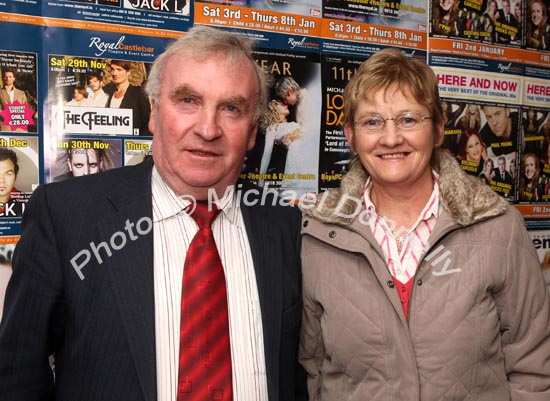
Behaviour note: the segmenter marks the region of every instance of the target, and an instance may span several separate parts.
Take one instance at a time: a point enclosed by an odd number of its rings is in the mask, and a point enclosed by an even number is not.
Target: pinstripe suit
[[[22,227],[22,236],[14,254],[13,275],[7,290],[4,317],[0,327],[0,397],[3,401],[44,400],[83,401],[157,401],[156,379],[153,268],[153,230],[147,231],[146,218],[152,219],[150,172],[153,163],[149,160],[137,166],[123,168],[38,187],[28,205]],[[242,211],[252,250],[262,313],[269,401],[301,399],[305,383],[296,359],[301,316],[301,292],[299,214],[294,208],[284,207],[243,206]],[[84,248],[91,255],[88,263],[78,272],[70,262]],[[56,376],[55,389],[46,359],[51,352],[56,352]],[[125,228],[129,222],[136,224],[132,238]],[[123,246],[121,232],[127,238]],[[295,386],[301,394],[295,397]]]

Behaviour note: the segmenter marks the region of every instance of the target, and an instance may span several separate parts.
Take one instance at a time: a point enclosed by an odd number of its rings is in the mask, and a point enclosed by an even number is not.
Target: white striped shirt
[[[377,213],[374,205],[370,197],[370,193],[372,189],[372,182],[369,177],[365,185],[364,196],[365,207],[374,217],[369,225],[374,236],[384,253],[390,274],[404,284],[408,283],[410,279],[414,277],[418,266],[420,256],[425,249],[428,243],[428,239],[437,221],[439,214],[439,180],[436,171],[431,171],[434,178],[434,187],[431,195],[427,203],[424,207],[417,220],[409,230],[405,230],[399,227],[392,227],[392,223],[382,216]],[[397,246],[396,239],[399,235],[405,237],[405,239],[400,252]]]
[[[226,277],[229,315],[229,325],[232,361],[233,392],[235,401],[258,400],[268,400],[261,312],[251,251],[239,204],[234,196],[223,205],[219,205],[222,211],[213,223],[212,228]],[[155,168],[153,168],[152,187],[154,241],[154,273],[157,389],[158,401],[176,401],[178,381],[181,295],[184,261],[188,247],[198,228],[194,220],[184,210],[189,201],[179,197],[168,187]]]

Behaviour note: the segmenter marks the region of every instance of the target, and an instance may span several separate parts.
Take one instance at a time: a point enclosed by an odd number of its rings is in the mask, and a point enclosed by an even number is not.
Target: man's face
[[[293,89],[289,89],[287,93],[283,98],[283,100],[287,105],[294,106],[298,101],[298,94],[299,96],[298,90]]]
[[[126,71],[123,67],[116,64],[112,64],[111,67],[111,71],[113,82],[117,85],[128,81],[129,75],[129,71]]]
[[[510,114],[509,110],[505,107],[489,106],[485,106],[483,109],[489,126],[492,132],[498,137],[502,137],[506,138],[510,135],[511,129],[511,123]]]
[[[510,3],[508,1],[504,1],[503,0],[502,5],[504,12],[505,15],[509,15],[510,13]]]
[[[96,152],[92,149],[71,149],[71,155],[72,155],[70,160],[68,160],[69,169],[74,177],[85,175],[94,174],[99,172],[99,165]]]
[[[167,62],[162,79],[162,86],[158,101],[152,101],[152,109],[149,127],[154,136],[153,143],[153,155],[156,168],[174,191],[179,194],[188,194],[205,200],[209,188],[214,188],[218,194],[223,195],[227,186],[235,184],[241,171],[245,153],[253,147],[258,126],[253,119],[259,85],[253,65],[244,56],[228,63],[224,55],[218,53],[200,61],[187,54],[175,54]]]
[[[102,81],[95,77],[91,77],[89,80],[89,85],[93,92],[95,92],[99,91],[102,87]]]
[[[3,79],[4,85],[10,86],[14,84],[15,81],[15,77],[13,73],[11,72],[5,72],[3,75]]]
[[[504,173],[505,171],[506,166],[506,162],[503,160],[499,160],[498,163],[499,169],[501,173]]]
[[[9,200],[9,196],[15,184],[16,179],[14,163],[9,159],[0,161],[0,202],[6,202]]]

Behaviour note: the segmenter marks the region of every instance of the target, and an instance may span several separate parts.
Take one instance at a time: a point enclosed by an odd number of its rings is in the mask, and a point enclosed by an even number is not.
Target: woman
[[[482,15],[486,16],[490,23],[486,31],[490,33],[491,43],[495,43],[495,33],[494,28],[496,20],[499,18],[498,5],[496,0],[488,0],[486,11]]]
[[[484,166],[482,173],[480,175],[481,180],[489,186],[495,175],[494,168],[494,163],[492,159],[488,158],[485,163]]]
[[[547,18],[545,5],[542,0],[531,0],[529,3],[529,19],[527,27],[526,41],[527,39],[526,47],[536,49],[545,49],[548,44],[545,44],[543,38],[546,30]]]
[[[468,129],[474,130],[479,132],[481,128],[481,115],[479,106],[474,104],[469,104],[466,113],[460,118],[459,122],[462,129],[464,131]]]
[[[459,141],[457,158],[461,163],[463,169],[469,173],[478,176],[482,170],[483,172],[484,161],[487,157],[487,152],[485,147],[478,132],[468,128],[461,136]]]
[[[433,31],[434,34],[450,36],[453,32],[454,24],[457,14],[458,4],[458,0],[439,0],[434,2],[434,7],[432,23]]]
[[[288,105],[277,99],[272,99],[269,104],[266,112],[262,121],[262,127],[265,131],[266,138],[259,172],[261,176],[267,173],[268,167],[270,163],[274,142],[278,141],[288,148],[293,141],[300,135],[301,129],[300,123],[292,122],[287,122],[289,111]],[[265,179],[261,178],[258,182],[259,187],[264,185]],[[284,173],[287,173],[286,168]]]
[[[73,92],[73,98],[65,104],[68,106],[85,106],[87,101],[88,94],[85,87],[77,86],[76,86]]]
[[[444,127],[444,141],[442,145],[445,148],[449,150],[453,153],[456,153],[457,149],[459,135],[462,130],[455,126],[459,117],[463,112],[465,107],[465,103],[457,103],[457,108],[453,111],[453,105],[447,101],[442,101],[441,104],[443,113]]]
[[[534,201],[539,201],[540,197],[542,194],[542,188],[539,187],[540,170],[538,157],[534,154],[530,153],[525,153],[522,158],[521,173],[519,187],[519,200],[531,202]]]
[[[443,121],[435,74],[426,64],[395,49],[383,49],[362,64],[344,91],[344,132],[354,155],[351,167],[338,188],[320,195],[316,203],[303,205],[304,214],[302,234],[303,308],[300,361],[308,373],[309,400],[415,400],[430,401],[475,399],[479,401],[550,400],[550,307],[536,252],[519,213],[478,178],[466,175],[452,156],[438,150],[443,134]]]

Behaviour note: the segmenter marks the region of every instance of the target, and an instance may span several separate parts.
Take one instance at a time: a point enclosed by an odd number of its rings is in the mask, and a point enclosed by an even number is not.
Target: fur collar
[[[503,214],[509,203],[478,178],[469,175],[463,171],[453,156],[439,150],[436,155],[434,167],[440,176],[440,201],[443,207],[458,224],[466,226],[493,216]],[[358,158],[354,158],[349,171],[343,179],[339,188],[334,189],[318,195],[315,206],[310,205],[302,210],[305,214],[326,222],[346,225],[350,224],[359,211],[358,206],[358,200],[362,201],[364,185],[368,177],[368,173],[361,164]]]

